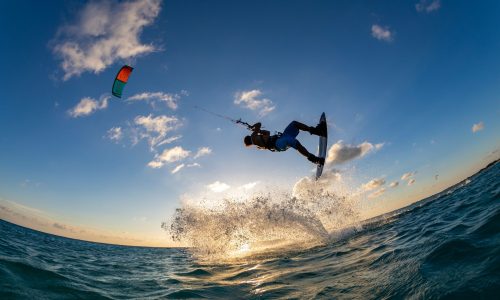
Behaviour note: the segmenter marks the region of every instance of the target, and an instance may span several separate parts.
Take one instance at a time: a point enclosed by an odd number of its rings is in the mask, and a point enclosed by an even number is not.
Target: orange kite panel
[[[127,82],[131,72],[132,72],[133,68],[129,66],[123,66],[121,70],[119,72],[116,78],[117,79],[121,81],[126,83]]]

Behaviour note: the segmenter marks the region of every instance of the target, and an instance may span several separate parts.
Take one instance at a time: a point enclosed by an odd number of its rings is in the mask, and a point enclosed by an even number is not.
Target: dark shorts
[[[299,133],[299,130],[296,125],[297,123],[296,121],[292,121],[286,128],[280,137],[276,140],[275,147],[277,151],[285,151],[290,147],[297,149],[297,144],[298,142],[296,138]]]

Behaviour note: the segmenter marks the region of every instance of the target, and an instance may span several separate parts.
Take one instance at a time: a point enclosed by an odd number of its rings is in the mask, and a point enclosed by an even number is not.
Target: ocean
[[[358,224],[333,234],[319,224],[307,225],[311,209],[303,213],[285,214],[285,207],[274,205],[272,215],[264,202],[253,203],[255,211],[265,207],[268,212],[263,218],[274,219],[281,210],[281,223],[288,228],[300,225],[292,231],[286,231],[285,235],[300,236],[302,231],[323,237],[308,247],[293,247],[291,243],[265,251],[251,252],[250,233],[255,235],[257,224],[235,223],[225,229],[233,236],[239,231],[239,242],[229,248],[214,247],[197,239],[193,232],[201,221],[205,228],[208,223],[179,209],[173,222],[165,226],[175,239],[198,242],[202,252],[184,248],[154,248],[107,245],[64,238],[28,229],[0,220],[0,299],[170,299],[202,298],[217,299],[390,299],[397,298],[426,299],[499,299],[500,290],[500,162],[438,194],[401,209]],[[211,240],[224,240],[228,235],[221,232],[219,236],[208,235]],[[275,246],[279,240],[277,236],[266,242]],[[249,255],[235,255],[235,251],[245,253]],[[312,224],[321,220],[312,218]]]

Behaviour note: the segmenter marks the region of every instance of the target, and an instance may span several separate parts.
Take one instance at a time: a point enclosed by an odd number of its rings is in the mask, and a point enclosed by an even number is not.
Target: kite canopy
[[[124,65],[119,71],[114,81],[112,89],[112,93],[115,97],[121,98],[123,90],[133,69],[133,68],[127,65]]]

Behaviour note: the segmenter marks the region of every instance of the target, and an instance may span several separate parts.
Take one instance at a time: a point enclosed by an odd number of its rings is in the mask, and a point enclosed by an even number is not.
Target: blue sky
[[[267,129],[280,131],[294,119],[314,126],[323,110],[329,121],[329,154],[324,185],[331,187],[342,185],[362,202],[364,218],[402,207],[460,181],[499,156],[500,138],[500,29],[499,2],[435,1],[164,1],[38,1],[1,3],[0,33],[2,37],[0,63],[5,71],[0,72],[0,183],[1,217],[23,225],[63,235],[94,240],[130,244],[164,245],[170,243],[159,227],[185,199],[223,198],[228,195],[248,195],[270,189],[295,190],[304,177],[312,176],[313,166],[293,149],[280,154],[243,148],[244,129],[194,107],[198,105],[215,112],[252,123],[260,120]],[[110,95],[114,75],[124,63],[135,67],[121,100]],[[312,152],[316,151],[317,138],[303,132],[298,139]]]

